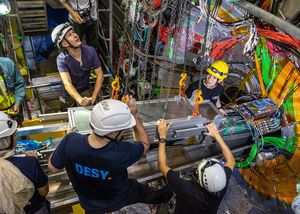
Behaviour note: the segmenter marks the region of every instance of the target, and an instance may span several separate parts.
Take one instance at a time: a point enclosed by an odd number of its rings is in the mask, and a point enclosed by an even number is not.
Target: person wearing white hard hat
[[[50,207],[48,202],[45,197],[49,191],[48,182],[48,177],[44,174],[38,161],[35,157],[30,157],[34,155],[29,152],[25,153],[26,156],[19,157],[15,154],[14,149],[16,142],[15,134],[17,129],[17,122],[9,117],[6,113],[0,111],[0,190],[0,213],[15,213],[38,214],[46,214],[50,213]]]
[[[172,192],[166,187],[157,191],[150,190],[147,186],[139,183],[134,179],[128,179],[127,168],[140,159],[149,148],[150,144],[149,138],[138,116],[135,99],[127,96],[127,105],[119,100],[109,99],[99,102],[93,109],[90,116],[90,125],[93,131],[91,135],[83,135],[73,132],[70,133],[63,139],[49,159],[48,166],[50,172],[55,172],[65,167],[73,187],[79,198],[80,203],[87,213],[93,213],[98,214],[116,211],[127,205],[138,203],[143,203],[156,204],[166,202],[172,197]],[[122,140],[122,131],[132,128],[136,141],[132,142]]]
[[[72,26],[68,23],[58,25],[53,31],[51,35],[53,43],[62,51],[57,57],[57,66],[61,79],[63,83],[62,88],[62,95],[60,98],[62,105],[61,110],[66,111],[68,107],[73,107],[77,105],[84,106],[92,105],[95,103],[101,88],[103,80],[103,73],[98,55],[93,47],[81,44],[81,41],[79,37],[75,32]],[[94,71],[97,77],[95,83],[94,89],[91,91],[90,78],[90,73]]]
[[[217,142],[221,148],[226,161],[224,165],[218,160],[213,158],[209,159],[205,159],[200,162],[197,168],[194,172],[194,179],[190,181],[185,180],[181,178],[167,165],[166,158],[166,151],[165,144],[168,130],[170,126],[165,120],[161,119],[157,121],[159,137],[160,137],[159,142],[158,159],[159,169],[166,178],[169,186],[176,196],[175,214],[183,213],[196,214],[200,213],[211,214],[217,213],[220,204],[227,190],[228,183],[232,173],[235,164],[235,160],[232,153],[221,137],[216,127],[213,123],[207,125],[208,132],[206,134],[216,139]]]

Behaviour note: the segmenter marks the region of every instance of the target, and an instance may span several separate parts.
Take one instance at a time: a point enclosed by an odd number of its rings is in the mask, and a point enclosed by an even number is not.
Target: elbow
[[[48,182],[44,187],[37,189],[38,192],[40,196],[45,197],[46,197],[49,192],[49,187]]]
[[[235,167],[236,162],[234,158],[232,158],[232,162]]]

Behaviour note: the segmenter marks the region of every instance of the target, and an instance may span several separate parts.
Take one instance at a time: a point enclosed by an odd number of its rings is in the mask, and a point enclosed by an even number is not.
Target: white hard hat
[[[65,22],[67,23],[61,24],[59,25],[54,28],[51,34],[51,37],[54,44],[59,48],[61,48],[60,44],[62,40],[63,40],[65,35],[69,30],[73,28],[70,24],[71,23]]]
[[[129,107],[124,103],[118,100],[112,99],[108,99],[102,101],[95,105],[91,113],[90,118],[90,125],[92,126],[93,130],[97,135],[101,136],[105,136],[105,135],[114,131],[118,131],[127,129],[132,127],[136,125],[136,122],[134,117],[131,113]]]
[[[17,128],[17,122],[9,117],[9,115],[5,113],[0,111],[0,139],[6,137],[8,137],[14,134]]]
[[[214,193],[218,192],[225,188],[226,184],[226,175],[223,167],[219,160],[213,158],[211,159],[205,159],[199,163],[198,167],[199,181],[200,185],[208,191]]]

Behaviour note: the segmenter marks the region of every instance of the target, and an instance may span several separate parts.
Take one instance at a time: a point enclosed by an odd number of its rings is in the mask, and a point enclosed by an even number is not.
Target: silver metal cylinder
[[[244,0],[239,0],[241,1],[234,2],[234,3],[247,11],[257,17],[269,23],[288,34],[295,37],[295,38],[300,39],[300,29],[289,22],[282,19],[248,2]]]

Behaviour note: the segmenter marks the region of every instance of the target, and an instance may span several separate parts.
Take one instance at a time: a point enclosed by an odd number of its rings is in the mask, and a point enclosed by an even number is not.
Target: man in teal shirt
[[[17,114],[21,113],[20,112],[20,106],[25,96],[25,92],[26,86],[24,79],[19,70],[15,64],[11,59],[4,57],[0,57],[0,110],[6,110],[11,109]]]

